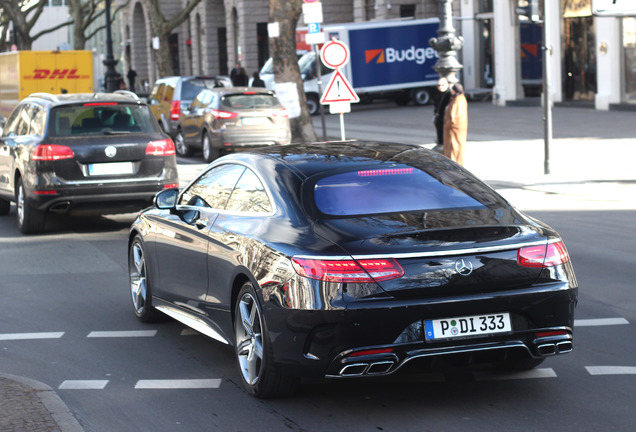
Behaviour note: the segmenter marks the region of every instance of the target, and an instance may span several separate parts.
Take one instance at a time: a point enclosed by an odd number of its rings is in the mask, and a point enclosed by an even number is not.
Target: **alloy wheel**
[[[264,355],[263,346],[262,319],[261,314],[255,299],[250,293],[244,293],[240,300],[239,307],[239,316],[236,317],[237,322],[235,327],[238,362],[243,378],[247,384],[254,386],[260,378]]]
[[[133,306],[137,315],[141,315],[143,312],[146,305],[147,293],[147,283],[145,259],[143,249],[139,242],[135,242],[132,247],[130,261],[131,259],[130,274],[130,284]]]

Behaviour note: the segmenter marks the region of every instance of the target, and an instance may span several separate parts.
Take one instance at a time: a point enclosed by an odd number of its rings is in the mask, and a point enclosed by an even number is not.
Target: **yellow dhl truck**
[[[86,50],[76,51],[20,51],[0,53],[0,115],[6,119],[19,101],[35,92],[45,92],[55,94],[67,92],[72,93],[94,92],[93,77],[93,52]]]

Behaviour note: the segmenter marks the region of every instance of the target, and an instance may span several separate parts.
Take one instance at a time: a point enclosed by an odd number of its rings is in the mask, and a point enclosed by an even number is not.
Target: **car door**
[[[30,123],[32,122],[34,109],[30,104],[24,104],[15,110],[10,117],[4,130],[0,146],[0,189],[3,195],[14,195],[13,174],[20,152],[20,148],[31,141],[30,130]]]
[[[246,168],[230,197],[224,211],[217,218],[210,230],[210,239],[208,257],[209,268],[208,313],[215,322],[223,322],[221,316],[231,311],[231,297],[233,280],[236,274],[237,267],[246,267],[257,280],[274,280],[274,276],[266,273],[276,268],[276,263],[281,257],[261,240],[274,230],[270,226],[276,221],[272,217],[274,210],[271,199],[258,176],[251,169]]]
[[[227,164],[215,167],[204,173],[181,194],[176,210],[168,213],[158,220],[155,241],[155,251],[157,260],[159,280],[154,283],[156,296],[197,314],[204,314],[204,304],[208,286],[207,256],[209,247],[208,234],[209,229],[224,206],[233,188],[245,168],[239,165]]]
[[[196,97],[191,106],[183,127],[184,138],[186,143],[189,145],[200,145],[200,137],[205,111],[211,99],[211,92],[207,90],[202,90]]]

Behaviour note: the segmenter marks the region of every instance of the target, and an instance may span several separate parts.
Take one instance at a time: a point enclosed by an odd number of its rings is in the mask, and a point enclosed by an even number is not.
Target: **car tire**
[[[309,115],[312,116],[319,114],[320,104],[318,97],[315,95],[307,95],[307,107]]]
[[[417,88],[412,91],[412,99],[415,105],[420,106],[426,105],[431,102],[431,98],[430,91],[426,88]]]
[[[235,351],[237,364],[242,383],[249,394],[259,398],[270,398],[283,396],[291,394],[295,391],[298,385],[298,378],[287,376],[278,372],[272,363],[272,349],[263,312],[252,284],[248,282],[243,285],[238,295],[234,313]]]
[[[183,157],[187,157],[191,156],[193,152],[191,148],[186,145],[183,135],[182,130],[178,129],[176,134],[174,143],[176,152],[179,156]]]
[[[0,198],[0,216],[7,215],[9,214],[11,205],[10,201]]]
[[[139,235],[136,235],[130,245],[128,265],[129,269],[129,282],[133,308],[135,314],[140,321],[147,323],[159,321],[163,317],[161,313],[153,307],[151,286],[148,273],[144,244]]]
[[[21,178],[18,178],[16,182],[16,219],[18,227],[21,233],[26,234],[36,234],[44,231],[46,216],[45,212],[40,211],[36,209],[29,204],[25,187]]]
[[[212,140],[208,132],[204,132],[202,140],[202,148],[203,156],[204,160],[208,163],[212,162],[220,156],[220,152],[219,149],[215,148],[212,143]]]

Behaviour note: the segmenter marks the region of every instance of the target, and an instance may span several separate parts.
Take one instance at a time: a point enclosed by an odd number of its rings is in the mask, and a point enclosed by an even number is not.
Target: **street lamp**
[[[440,21],[437,38],[431,38],[428,43],[438,52],[439,58],[433,68],[439,73],[440,77],[446,78],[450,84],[458,81],[456,74],[463,66],[459,62],[457,58],[457,51],[461,49],[464,41],[461,36],[457,37],[452,19],[452,13],[451,0],[438,0],[439,14]]]
[[[105,82],[106,92],[114,92],[117,88],[117,73],[115,69],[117,62],[114,58],[113,51],[113,47],[111,27],[111,0],[105,0],[106,37],[106,57],[103,63],[106,67]]]

